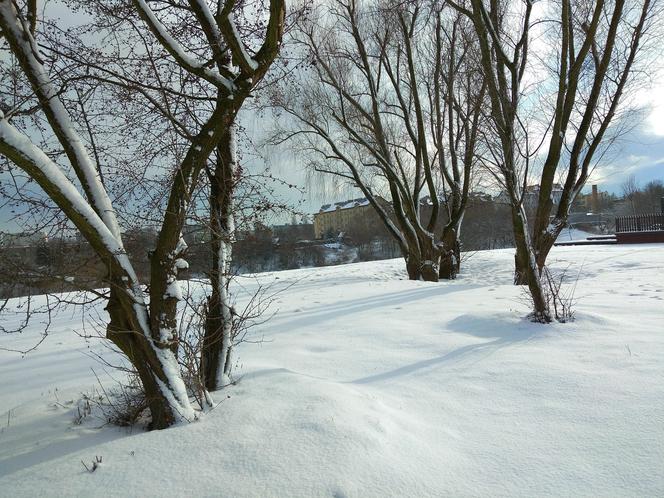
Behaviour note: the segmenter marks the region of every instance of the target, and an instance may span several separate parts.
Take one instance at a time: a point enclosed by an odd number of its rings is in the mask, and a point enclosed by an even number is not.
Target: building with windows
[[[378,230],[382,229],[383,223],[379,216],[366,198],[358,198],[321,206],[319,212],[314,214],[314,236],[318,239],[335,237],[342,233],[347,234],[355,232]],[[386,209],[391,210],[388,202],[381,198],[377,198],[377,202],[383,204]]]

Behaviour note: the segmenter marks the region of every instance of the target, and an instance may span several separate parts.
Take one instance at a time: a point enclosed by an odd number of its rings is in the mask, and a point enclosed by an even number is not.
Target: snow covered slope
[[[404,280],[403,264],[397,260],[264,274],[257,281],[279,288],[276,316],[253,333],[261,344],[245,344],[239,349],[238,384],[214,395],[221,404],[196,423],[152,434],[104,427],[87,420],[75,426],[77,399],[97,383],[91,366],[105,383],[111,383],[90,352],[111,356],[98,342],[87,342],[73,332],[82,329],[80,311],[68,310],[53,318],[51,333],[41,347],[24,358],[0,350],[0,496],[29,496],[430,497],[447,496],[664,496],[664,245],[556,247],[551,254],[552,266],[578,276],[576,322],[546,326],[526,322],[520,289],[511,285],[513,250],[478,252],[466,258],[463,275],[456,281],[436,284]],[[22,347],[39,334],[35,327],[16,337],[0,337],[0,347]],[[81,460],[89,465],[97,455],[104,461],[94,473],[85,472]],[[258,283],[245,277],[241,282],[250,292]]]

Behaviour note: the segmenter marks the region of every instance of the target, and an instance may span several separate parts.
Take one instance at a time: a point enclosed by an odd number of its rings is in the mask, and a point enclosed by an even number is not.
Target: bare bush
[[[543,293],[545,301],[555,320],[561,323],[569,322],[574,320],[576,299],[574,297],[579,275],[577,275],[572,285],[567,284],[572,282],[569,273],[569,267],[559,272],[553,272],[548,266],[544,266],[541,276]],[[525,287],[522,294],[524,300],[529,306],[533,307],[532,295]],[[536,316],[530,314],[530,318],[534,321],[539,321]]]

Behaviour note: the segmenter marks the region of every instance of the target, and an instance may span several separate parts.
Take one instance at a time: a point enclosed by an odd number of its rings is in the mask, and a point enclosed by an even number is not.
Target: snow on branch
[[[235,2],[228,1],[222,11],[219,19],[220,27],[224,35],[224,37],[232,53],[234,63],[239,66],[242,73],[249,75],[256,71],[258,64],[248,53],[246,49],[235,24],[231,10]]]
[[[232,79],[234,76],[226,67],[226,49],[224,40],[218,24],[209,8],[206,0],[189,0],[189,5],[197,18],[212,50],[214,58],[217,62],[217,66],[223,76],[225,74]]]
[[[165,49],[172,55],[181,66],[193,74],[199,76],[229,94],[232,94],[235,90],[235,85],[231,80],[208,68],[200,61],[186,53],[185,48],[176,40],[172,37],[165,26],[157,19],[152,10],[147,4],[145,0],[132,0],[138,11],[140,16]]]
[[[67,215],[87,237],[93,246],[101,247],[106,254],[116,262],[118,266],[133,282],[137,282],[137,278],[121,244],[90,205],[83,197],[57,164],[50,159],[40,148],[33,144],[29,138],[21,133],[15,128],[0,113],[0,153],[8,158],[22,169],[41,186],[49,196]]]
[[[66,153],[92,206],[121,246],[120,230],[112,203],[104,186],[99,172],[89,155],[54,87],[51,80],[42,64],[37,45],[28,25],[11,2],[0,2],[0,26],[4,32],[12,52],[17,58],[30,82],[35,93],[53,130]]]

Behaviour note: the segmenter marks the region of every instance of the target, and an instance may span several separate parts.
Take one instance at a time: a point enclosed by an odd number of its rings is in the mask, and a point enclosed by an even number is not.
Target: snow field
[[[520,289],[511,285],[513,249],[467,254],[459,280],[437,284],[404,280],[403,262],[395,260],[264,274],[240,282],[249,294],[260,282],[275,291],[274,317],[252,333],[258,344],[243,344],[238,351],[237,384],[213,395],[220,405],[195,423],[149,434],[104,426],[91,415],[80,425],[74,424],[80,392],[90,392],[96,382],[91,366],[107,386],[113,384],[89,352],[114,357],[97,341],[86,342],[72,331],[82,329],[80,311],[66,310],[54,318],[51,334],[38,349],[24,357],[0,350],[0,496],[227,496],[231,497],[540,496],[662,496],[664,489],[664,245],[556,247],[550,256],[554,269],[568,268],[577,301],[575,322],[545,326],[526,321]],[[18,336],[0,337],[0,347],[21,347],[39,334],[35,327]],[[80,460],[90,464],[96,455],[104,461],[95,473],[86,472]]]

